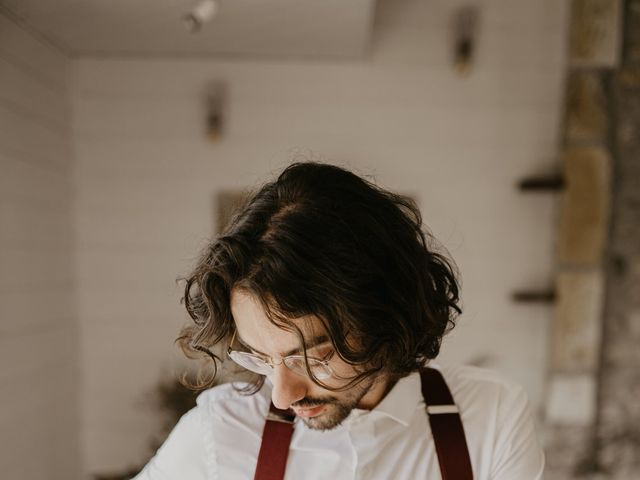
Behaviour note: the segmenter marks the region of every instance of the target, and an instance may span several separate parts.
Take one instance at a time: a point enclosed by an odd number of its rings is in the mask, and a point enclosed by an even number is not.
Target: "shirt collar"
[[[317,449],[327,449],[327,435],[348,429],[360,417],[366,416],[370,420],[383,417],[388,417],[404,426],[409,426],[412,417],[422,398],[419,372],[414,372],[406,377],[399,379],[391,390],[373,410],[354,409],[341,425],[335,429],[327,432],[312,430],[305,426],[299,417],[295,420],[296,425],[291,443],[291,448]]]
[[[408,426],[417,406],[422,398],[419,372],[414,372],[406,377],[399,379],[391,390],[373,410],[372,413],[382,414],[395,420],[405,426]]]

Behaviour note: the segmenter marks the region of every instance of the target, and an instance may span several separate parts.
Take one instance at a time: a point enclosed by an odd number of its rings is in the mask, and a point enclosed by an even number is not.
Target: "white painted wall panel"
[[[0,15],[0,380],[0,477],[20,480],[45,479],[68,480],[79,479],[78,340],[73,301],[72,163],[69,134],[70,130],[68,84],[69,61],[57,51],[36,39]]]
[[[66,364],[52,362],[36,374],[19,378],[9,383],[4,383],[0,391],[4,413],[0,419],[0,429],[9,439],[3,442],[2,462],[3,474],[7,478],[26,479],[30,480],[39,478],[54,479],[71,479],[78,478],[74,464],[79,460],[75,441],[68,442],[77,435],[77,412],[69,408],[69,392],[77,387],[74,371]]]
[[[32,80],[38,80],[52,88],[65,92],[69,92],[68,73],[69,61],[61,52],[37,39],[31,34],[16,26],[12,21],[0,14],[0,55],[4,60],[13,64]]]
[[[43,203],[55,203],[68,201],[71,195],[71,179],[67,169],[56,169],[46,164],[29,163],[13,157],[0,151],[0,161],[3,167],[3,174],[0,178],[0,190],[4,199],[14,200],[21,199]]]
[[[65,90],[49,83],[44,79],[25,75],[23,70],[7,59],[0,57],[0,99],[5,102],[9,102],[14,105],[20,105],[26,111],[39,118],[40,121],[62,128],[69,128],[67,95]]]
[[[355,62],[79,60],[73,98],[77,191],[79,317],[82,323],[85,472],[114,471],[145,459],[145,446],[158,427],[151,412],[140,406],[177,357],[172,342],[186,317],[178,303],[181,293],[172,281],[187,270],[206,237],[212,234],[215,193],[221,189],[252,187],[287,164],[291,152],[313,152],[376,178],[381,184],[417,197],[427,225],[449,249],[462,270],[465,313],[442,353],[443,362],[468,362],[479,358],[526,386],[536,408],[541,402],[551,313],[549,307],[513,305],[510,292],[530,285],[545,287],[552,279],[554,198],[519,194],[515,184],[525,176],[550,170],[556,163],[564,76],[567,2],[485,1],[477,61],[470,78],[457,77],[450,63],[450,20],[456,1],[382,1],[371,59]],[[219,78],[229,83],[229,105],[225,136],[219,144],[211,144],[204,135],[203,97],[208,84]]]
[[[41,121],[38,117],[13,107],[11,104],[3,104],[3,116],[0,120],[0,143],[3,152],[16,159],[44,165],[52,169],[64,168],[68,165],[70,156],[70,146],[68,133],[57,127]]]
[[[38,293],[38,301],[33,301],[33,294],[31,290],[22,288],[0,291],[0,317],[2,321],[0,327],[0,338],[11,338],[15,335],[25,335],[29,333],[35,333],[43,329],[49,329],[68,322],[69,312],[72,308],[69,296],[69,285],[62,284],[60,285],[49,285],[47,289]]]

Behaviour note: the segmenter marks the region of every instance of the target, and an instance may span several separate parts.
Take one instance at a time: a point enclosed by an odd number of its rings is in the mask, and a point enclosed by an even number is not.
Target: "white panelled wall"
[[[55,49],[40,41],[0,15],[0,406],[0,478],[16,480],[79,478],[79,437],[77,328],[73,292],[73,219],[72,154],[70,137],[69,74],[70,61]]]

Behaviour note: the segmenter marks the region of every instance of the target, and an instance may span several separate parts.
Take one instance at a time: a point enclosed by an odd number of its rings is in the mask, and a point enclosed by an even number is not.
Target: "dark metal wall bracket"
[[[524,290],[520,291],[512,292],[512,301],[519,303],[538,303],[551,304],[555,303],[556,299],[556,292],[553,290],[543,290],[539,291],[533,290]]]
[[[549,176],[531,177],[520,180],[518,186],[519,190],[523,192],[560,192],[566,188],[566,182],[563,175],[553,175]]]

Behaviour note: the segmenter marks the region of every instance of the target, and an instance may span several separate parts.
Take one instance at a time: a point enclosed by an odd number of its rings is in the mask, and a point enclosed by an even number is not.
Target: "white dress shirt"
[[[318,431],[307,428],[300,419],[296,419],[286,469],[285,480],[302,479],[306,480],[415,479],[434,480],[441,479],[437,456],[421,392],[420,375],[416,372],[400,380],[379,404],[371,411],[354,409],[342,424],[330,431]],[[266,382],[261,391],[252,396],[242,396],[229,384],[215,387],[200,394],[197,400],[197,406],[182,417],[164,444],[135,480],[253,480],[264,425],[269,406],[271,386]],[[441,371],[460,411],[468,446],[475,480],[541,480],[545,458],[537,438],[526,394],[522,388],[507,381],[493,372],[474,367],[437,368]]]

